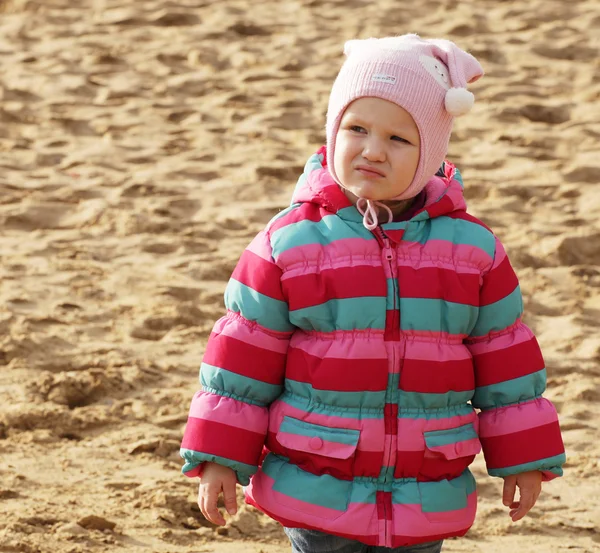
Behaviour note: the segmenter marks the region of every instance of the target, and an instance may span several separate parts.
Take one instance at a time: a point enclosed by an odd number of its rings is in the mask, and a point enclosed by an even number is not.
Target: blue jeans
[[[422,543],[410,546],[394,548],[389,548],[378,546],[369,546],[357,541],[328,534],[319,531],[295,528],[284,528],[284,530],[290,540],[293,553],[440,553],[443,544],[443,540],[432,542]]]

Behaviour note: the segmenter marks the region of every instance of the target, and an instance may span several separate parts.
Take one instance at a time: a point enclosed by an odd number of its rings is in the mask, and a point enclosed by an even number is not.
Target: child
[[[296,553],[368,551],[371,545],[387,550],[439,553],[444,538],[464,535],[473,523],[476,509],[475,480],[467,468],[482,448],[490,475],[504,478],[503,502],[516,522],[532,508],[541,490],[541,482],[561,475],[565,457],[556,411],[542,395],[547,377],[537,340],[522,322],[522,299],[518,282],[501,243],[485,225],[467,213],[460,173],[445,159],[454,116],[468,112],[475,98],[465,88],[484,74],[477,60],[447,40],[422,40],[416,35],[347,42],[347,58],[332,88],[327,117],[327,145],[310,158],[294,192],[293,205],[275,217],[244,251],[224,294],[228,313],[216,323],[207,346],[200,374],[202,388],[193,398],[181,452],[186,476],[200,476],[199,506],[206,517],[217,525],[225,522],[216,505],[222,491],[228,513],[236,513],[235,483],[243,484],[247,501],[283,524]]]

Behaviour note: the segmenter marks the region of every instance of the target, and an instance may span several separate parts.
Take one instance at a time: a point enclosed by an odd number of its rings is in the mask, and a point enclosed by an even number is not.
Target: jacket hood
[[[308,202],[314,203],[331,212],[337,214],[345,219],[356,220],[362,220],[362,216],[346,196],[328,171],[326,147],[324,146],[309,158],[297,183],[292,196],[292,204],[304,203]],[[466,205],[463,192],[463,183],[459,170],[448,161],[444,161],[438,173],[428,181],[425,187],[426,200],[423,208],[416,212],[411,219],[418,221],[448,215],[456,211],[466,211]]]

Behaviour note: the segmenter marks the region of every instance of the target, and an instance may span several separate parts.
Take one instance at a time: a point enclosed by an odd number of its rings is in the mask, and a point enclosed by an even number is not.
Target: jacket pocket
[[[481,450],[481,444],[473,423],[469,423],[462,426],[450,429],[424,432],[425,450],[422,464],[419,473],[421,479],[426,480],[438,481],[444,479],[452,479],[460,476],[463,472],[472,462],[474,458]]]
[[[356,450],[360,435],[360,430],[326,427],[285,416],[275,438],[282,446],[290,450],[342,460],[351,458]]]

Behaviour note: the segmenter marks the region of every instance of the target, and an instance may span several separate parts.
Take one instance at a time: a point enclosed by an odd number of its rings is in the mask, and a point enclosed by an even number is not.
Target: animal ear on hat
[[[378,39],[374,38],[367,39],[354,39],[346,41],[344,45],[344,54],[349,57],[352,53],[356,53],[357,51],[361,51],[374,46],[377,43]]]
[[[445,106],[447,111],[453,116],[458,116],[467,113],[472,107],[474,103],[474,95],[466,89],[466,85],[473,83],[483,76],[484,72],[483,69],[475,57],[461,49],[452,42],[444,39],[434,39],[429,41],[433,46],[434,54],[442,60],[448,68],[450,80],[453,87],[448,90],[445,99]]]

